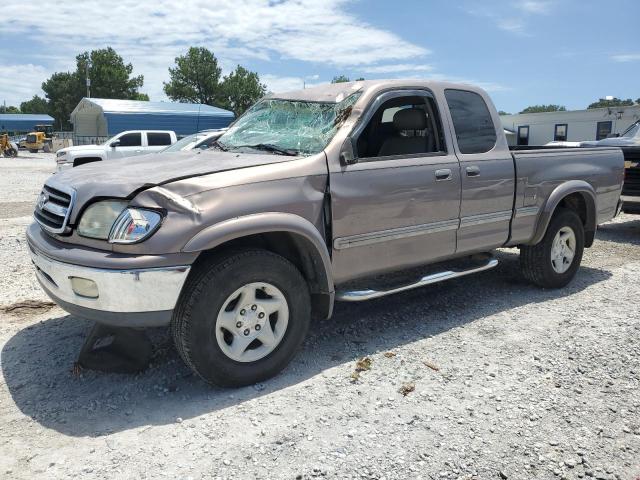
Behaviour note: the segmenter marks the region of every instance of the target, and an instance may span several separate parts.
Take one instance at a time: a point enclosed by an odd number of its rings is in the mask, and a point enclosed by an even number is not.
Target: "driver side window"
[[[365,128],[361,131],[356,143],[358,157],[369,161],[393,159],[406,157],[444,154],[446,150],[440,119],[434,99],[428,96],[418,95],[416,96],[402,96],[389,99],[380,105],[370,118]]]
[[[142,145],[141,138],[141,133],[139,132],[137,133],[132,133],[126,134],[122,136],[118,139],[119,141],[119,147],[136,147]]]

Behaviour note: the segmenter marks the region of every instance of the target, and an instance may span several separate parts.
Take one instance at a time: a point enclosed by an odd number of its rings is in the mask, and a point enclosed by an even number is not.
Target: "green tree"
[[[350,82],[350,80],[347,76],[343,75],[337,75],[339,76],[334,76],[331,82],[332,84],[339,83],[343,83]]]
[[[587,107],[588,109],[601,108],[611,107],[628,106],[632,106],[634,103],[632,99],[627,99],[623,100],[618,98],[614,98],[610,100],[601,98],[598,101],[591,104]]]
[[[69,72],[58,72],[54,74],[42,84],[42,88],[48,100],[48,112],[55,120],[55,127],[61,130],[68,130],[71,126],[69,118],[71,113],[79,101],[83,96],[77,91],[79,89],[75,75]]]
[[[508,115],[512,115],[511,114],[502,110],[498,110],[500,111],[498,112],[500,116]]]
[[[76,58],[76,70],[72,72],[59,72],[55,73],[41,85],[48,102],[48,113],[55,118],[57,128],[64,129],[70,129],[69,116],[75,107],[86,94],[87,61],[91,60],[91,67],[89,71],[89,77],[91,81],[91,96],[98,98],[127,99],[148,99],[147,94],[142,94],[138,90],[143,84],[143,76],[132,76],[133,68],[132,64],[126,64],[120,55],[110,47],[80,54]]]
[[[521,114],[530,113],[555,112],[562,111],[566,111],[566,107],[558,105],[552,104],[547,105],[538,105],[530,106],[526,108],[520,112]]]
[[[48,113],[49,109],[47,100],[35,94],[32,99],[21,103],[20,107],[21,113],[32,114],[44,114]]]
[[[257,73],[250,71],[239,65],[238,65],[235,70],[223,78],[221,85],[221,94],[222,100],[220,106],[229,110],[233,111],[236,116],[239,116],[258,100],[266,94],[266,85],[262,84]]]
[[[19,108],[14,106],[10,106],[0,105],[0,114],[16,114],[21,113]]]
[[[91,66],[89,70],[89,77],[91,81],[91,96],[95,98],[126,99],[136,99],[139,94],[138,89],[145,83],[142,75],[132,77],[133,67],[131,63],[126,64],[121,56],[111,47],[82,53],[76,57],[76,70],[75,75],[81,97],[85,95],[86,87],[87,60],[91,60]]]
[[[221,69],[213,52],[203,47],[191,47],[186,54],[175,58],[175,68],[169,68],[170,81],[164,83],[164,91],[169,98],[175,101],[179,101],[215,105],[220,102],[222,95],[220,85]]]

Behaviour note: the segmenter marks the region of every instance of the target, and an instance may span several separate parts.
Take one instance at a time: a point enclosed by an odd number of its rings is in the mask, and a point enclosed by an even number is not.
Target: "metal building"
[[[0,114],[0,132],[8,132],[11,134],[27,133],[33,131],[36,125],[54,125],[54,120],[51,116],[44,114]]]
[[[81,143],[83,138],[95,138],[100,139],[112,136],[126,130],[152,129],[157,130],[173,130],[179,135],[188,135],[204,129],[225,128],[235,119],[233,112],[207,105],[179,103],[123,100],[92,98],[83,98],[76,107],[71,114],[70,119],[73,124],[74,138]]]
[[[612,135],[623,133],[628,127],[640,119],[640,105],[603,108],[573,111],[551,112],[507,115],[501,116],[503,127],[515,134],[506,136],[510,145],[543,145],[552,141],[587,141],[600,140]]]

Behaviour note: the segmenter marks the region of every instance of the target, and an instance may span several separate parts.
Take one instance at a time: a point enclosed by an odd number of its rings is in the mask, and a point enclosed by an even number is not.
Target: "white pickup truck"
[[[147,130],[123,131],[100,145],[86,145],[69,147],[58,150],[56,154],[57,167],[58,171],[85,164],[109,159],[129,157],[157,152],[176,142],[177,138],[174,131]]]

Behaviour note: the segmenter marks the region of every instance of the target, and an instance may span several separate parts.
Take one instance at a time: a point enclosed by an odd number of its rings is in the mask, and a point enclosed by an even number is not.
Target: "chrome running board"
[[[498,260],[489,255],[484,262],[474,267],[462,270],[452,269],[433,273],[422,277],[418,281],[394,288],[383,290],[366,289],[364,290],[348,290],[336,292],[336,301],[356,302],[369,300],[410,290],[432,284],[448,280],[491,269],[498,265]]]

